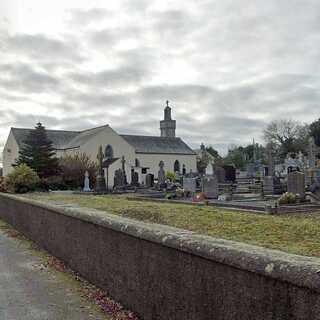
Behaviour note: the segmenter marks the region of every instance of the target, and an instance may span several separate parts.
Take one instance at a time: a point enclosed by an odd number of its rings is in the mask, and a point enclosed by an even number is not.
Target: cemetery
[[[167,106],[165,110],[165,120],[161,121],[162,137],[117,136],[109,127],[75,133],[73,144],[82,143],[82,149],[57,149],[46,133],[46,129],[39,123],[35,129],[28,132],[15,161],[0,180],[0,218],[12,225],[23,234],[69,265],[91,282],[109,292],[111,296],[146,319],[168,319],[172,313],[178,319],[211,319],[221,312],[221,320],[227,313],[232,320],[239,311],[248,319],[291,319],[303,314],[299,319],[316,319],[316,309],[312,305],[319,299],[320,215],[320,145],[314,135],[309,136],[306,151],[282,153],[270,143],[263,147],[252,144],[249,148],[252,156],[245,159],[245,165],[239,166],[235,160],[215,156],[202,144],[199,150],[191,150],[181,139],[174,136],[175,123]],[[22,131],[13,130],[11,143]],[[130,149],[128,142],[140,149]],[[283,302],[279,304],[273,302],[280,297]],[[6,144],[5,152],[12,151]],[[115,143],[103,139],[113,138]],[[96,139],[101,133],[102,139]],[[61,133],[53,133],[60,137]]]
[[[112,194],[127,197],[132,200],[144,200],[177,204],[203,205],[255,213],[274,214],[315,212],[320,209],[320,148],[317,136],[317,120],[313,125],[316,133],[308,133],[303,151],[294,152],[296,142],[290,138],[292,145],[284,151],[275,145],[274,141],[269,141],[265,147],[260,146],[254,142],[245,148],[251,152],[251,157],[246,154],[240,156],[246,160],[245,165],[240,166],[235,159],[221,158],[217,152],[201,144],[200,149],[192,150],[179,138],[175,136],[176,121],[172,119],[168,100],[164,112],[164,120],[160,120],[161,137],[118,135],[109,127],[100,127],[81,132],[71,132],[46,130],[40,122],[34,130],[12,128],[4,152],[4,169],[5,177],[0,182],[0,191],[22,192],[36,190],[49,191],[53,193],[71,193],[82,196],[95,195],[99,196]],[[32,152],[37,152],[34,146],[40,143],[44,145],[47,164],[36,164],[32,158]],[[107,141],[103,144],[98,136]],[[12,149],[15,143],[19,148]],[[70,141],[65,145],[62,141]],[[18,153],[18,158],[12,158]],[[79,148],[74,146],[80,144]]]

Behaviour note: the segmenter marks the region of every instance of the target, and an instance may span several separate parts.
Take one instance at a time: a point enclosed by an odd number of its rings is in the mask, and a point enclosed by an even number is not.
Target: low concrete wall
[[[232,320],[236,319],[251,320],[288,320],[303,319],[307,320],[320,319],[320,259],[297,256],[238,243],[197,235],[191,232],[165,226],[143,223],[93,210],[77,208],[60,204],[50,205],[20,198],[10,195],[0,194],[0,217],[12,225],[54,255],[62,259],[90,281],[107,290],[111,296],[139,314],[142,319],[181,320]]]

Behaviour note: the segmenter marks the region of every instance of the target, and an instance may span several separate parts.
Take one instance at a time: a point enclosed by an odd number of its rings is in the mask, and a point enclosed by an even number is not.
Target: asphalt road
[[[55,271],[46,268],[43,264],[43,259],[23,241],[8,237],[0,229],[0,320],[85,320],[89,319],[102,320],[107,319],[95,306],[81,297],[77,288],[74,280],[66,280],[62,275]]]

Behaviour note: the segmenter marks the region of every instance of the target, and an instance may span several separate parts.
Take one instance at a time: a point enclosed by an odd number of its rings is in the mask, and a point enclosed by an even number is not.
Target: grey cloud
[[[13,92],[34,93],[38,93],[51,91],[56,89],[59,85],[59,80],[56,78],[44,72],[33,69],[31,65],[22,63],[17,63],[15,64],[6,64],[0,65],[0,69],[1,75],[0,80],[0,84],[2,88],[9,90]]]
[[[49,37],[43,34],[15,34],[8,37],[2,41],[3,45],[2,49],[7,51],[9,54],[20,55],[24,57],[28,57],[37,61],[48,61],[52,63],[57,62],[57,63],[68,62],[73,61],[78,63],[84,60],[79,53],[80,51],[76,42],[68,39],[68,41],[64,41],[60,39]]]
[[[119,24],[110,23],[119,13],[100,8],[93,8],[89,10],[72,10],[65,33],[55,37],[45,34],[28,35],[24,34],[1,35],[1,58],[9,63],[2,62],[0,77],[1,110],[5,110],[5,103],[12,109],[23,100],[31,99],[31,94],[46,92],[58,99],[46,103],[38,102],[44,110],[53,111],[61,116],[43,118],[43,122],[49,127],[72,129],[80,129],[108,123],[120,132],[139,134],[159,134],[159,121],[163,114],[165,100],[169,99],[177,125],[177,133],[194,146],[202,142],[224,150],[231,144],[249,143],[253,137],[258,139],[266,123],[276,118],[290,118],[310,122],[319,117],[320,83],[318,75],[320,51],[319,42],[320,36],[319,1],[311,0],[304,2],[297,0],[289,1],[214,1],[202,0],[185,3],[177,1],[159,10],[156,2],[143,0],[135,1],[121,1],[121,15],[126,17]],[[12,115],[4,123],[16,123],[22,126],[33,126],[35,118],[30,115],[20,117]],[[178,75],[169,68],[181,62],[184,67]],[[130,51],[125,45],[128,40],[130,44]],[[90,71],[91,62],[95,68]],[[114,62],[111,69],[106,69]]]
[[[127,85],[134,84],[138,84],[146,75],[144,70],[136,66],[132,66],[123,66],[116,69],[110,70],[105,70],[98,72],[79,72],[81,71],[70,73],[68,75],[69,79],[78,83],[78,84],[90,86],[94,87],[98,86],[107,88],[110,87]]]
[[[76,27],[87,27],[91,23],[95,23],[98,21],[104,20],[110,16],[112,16],[112,12],[106,9],[102,8],[93,8],[88,10],[80,9],[73,9],[69,10],[69,16],[68,23]]]

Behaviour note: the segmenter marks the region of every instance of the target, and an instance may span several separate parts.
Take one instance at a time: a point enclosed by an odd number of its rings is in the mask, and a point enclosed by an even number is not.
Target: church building
[[[171,118],[171,110],[167,101],[167,105],[164,110],[164,118],[160,123],[161,136],[127,135],[119,134],[108,125],[98,127],[82,131],[47,130],[48,138],[52,141],[58,157],[62,157],[67,154],[84,153],[88,155],[93,161],[97,161],[97,156],[100,145],[103,148],[104,158],[110,160],[108,170],[105,170],[106,178],[109,188],[113,188],[114,175],[116,170],[124,166],[128,182],[131,183],[131,177],[138,174],[138,179],[139,183],[145,183],[146,174],[151,173],[157,178],[159,167],[159,162],[164,162],[164,171],[178,172],[183,174],[191,171],[196,172],[196,153],[180,138],[176,136],[176,121]],[[19,151],[31,129],[15,128],[11,128],[8,138],[3,151],[3,174],[6,175],[13,169],[12,165],[19,156]]]

